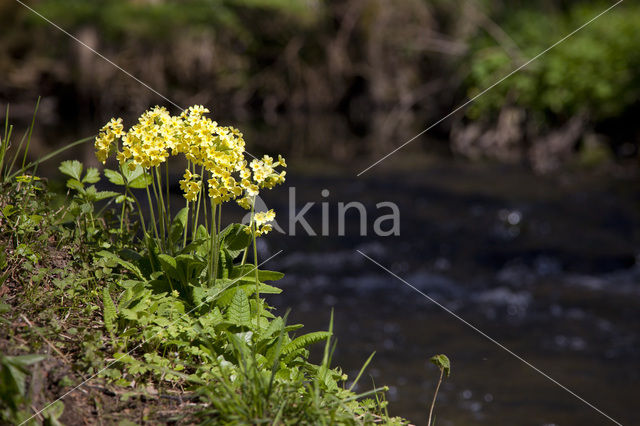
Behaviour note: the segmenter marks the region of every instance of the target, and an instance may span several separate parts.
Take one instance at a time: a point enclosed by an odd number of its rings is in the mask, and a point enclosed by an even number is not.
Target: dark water
[[[307,201],[317,202],[305,217],[318,234],[322,227],[322,202],[328,202],[330,230],[337,220],[336,202],[362,201],[369,211],[369,233],[378,201],[394,201],[401,210],[401,234],[394,237],[359,236],[358,215],[347,216],[347,235],[336,237],[335,228],[329,237],[271,235],[263,256],[284,249],[268,266],[285,272],[284,294],[270,299],[278,307],[292,307],[291,319],[305,324],[309,330],[326,328],[332,308],[334,312],[338,342],[335,360],[352,378],[372,351],[377,353],[359,390],[369,388],[372,383],[390,385],[391,414],[404,415],[418,424],[424,424],[439,372],[426,361],[432,355],[445,352],[452,361],[452,377],[443,384],[437,406],[437,424],[595,425],[608,423],[606,418],[356,252],[362,251],[622,424],[639,424],[640,413],[635,405],[640,389],[640,266],[637,257],[640,252],[640,191],[634,182],[597,178],[568,180],[534,177],[523,170],[443,162],[410,171],[372,173],[364,178],[355,178],[349,174],[319,177],[294,172],[287,183],[296,187],[298,212]],[[286,189],[279,189],[268,196],[267,204],[280,212],[287,212]],[[331,192],[326,198],[320,194],[324,188]],[[286,223],[286,213],[279,220]]]
[[[295,236],[273,233],[261,243],[262,259],[280,250],[284,252],[264,266],[285,272],[282,295],[268,297],[282,312],[291,307],[290,321],[304,323],[308,331],[326,329],[333,309],[338,346],[334,359],[353,378],[372,351],[377,353],[358,389],[365,390],[374,384],[390,386],[390,414],[405,416],[417,424],[425,424],[439,371],[426,360],[434,354],[445,353],[452,361],[452,375],[441,388],[436,409],[437,425],[590,425],[613,424],[602,415],[355,251],[363,252],[622,424],[640,424],[637,396],[640,392],[640,189],[637,182],[605,176],[575,177],[536,177],[521,169],[444,160],[417,162],[414,148],[388,162],[396,165],[389,170],[379,167],[359,178],[355,176],[367,163],[309,161],[306,153],[323,154],[321,139],[309,142],[308,131],[271,125],[249,126],[250,139],[259,142],[250,149],[291,154],[287,184],[265,195],[266,204],[278,212],[278,222],[286,229],[289,206],[289,187],[296,188],[296,208],[299,212],[306,202],[316,202],[304,217],[318,234],[323,222],[322,202],[326,203],[329,236],[307,236],[299,225]],[[373,221],[385,212],[375,208],[379,201],[393,201],[400,209],[400,236],[373,236]],[[347,214],[345,236],[337,236],[337,202],[359,201],[368,209],[367,236],[360,236],[357,214]],[[340,129],[335,137],[344,138],[345,146],[354,147],[364,139],[348,134],[342,121],[325,126],[316,122],[319,132]],[[68,153],[70,157],[90,158],[90,149]]]

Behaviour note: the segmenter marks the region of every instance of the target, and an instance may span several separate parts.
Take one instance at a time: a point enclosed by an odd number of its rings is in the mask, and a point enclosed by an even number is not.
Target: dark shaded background
[[[358,179],[357,173],[607,8],[612,2],[575,1],[421,0],[268,1],[262,0],[102,0],[41,0],[27,4],[180,106],[204,103],[218,121],[242,128],[252,153],[283,153],[290,161],[287,186],[268,193],[265,200],[285,224],[289,213],[288,185],[297,188],[296,208],[316,201],[307,218],[318,231],[323,217],[319,202],[330,202],[330,225],[335,232],[336,202],[362,201],[368,208],[370,230],[378,201],[393,201],[402,209],[400,237],[359,236],[357,217],[349,217],[347,236],[310,237],[273,234],[263,242],[262,255],[285,250],[270,266],[285,272],[284,293],[270,301],[312,330],[326,327],[333,307],[339,344],[335,359],[352,377],[373,350],[378,352],[369,372],[377,385],[390,384],[391,413],[424,424],[438,373],[426,360],[435,353],[447,353],[453,362],[453,375],[442,387],[436,411],[438,424],[493,424],[570,425],[604,424],[606,419],[356,253],[362,250],[625,425],[640,422],[633,397],[638,394],[640,207],[637,180],[640,97],[639,5],[624,2]],[[177,113],[177,108],[13,0],[0,3],[0,106],[10,104],[11,121],[26,129],[37,98],[42,96],[31,151],[34,158],[76,139],[94,134],[112,116],[123,116],[128,125],[147,108],[158,103]],[[63,155],[96,164],[91,145]],[[43,174],[56,177],[56,163],[42,167]]]

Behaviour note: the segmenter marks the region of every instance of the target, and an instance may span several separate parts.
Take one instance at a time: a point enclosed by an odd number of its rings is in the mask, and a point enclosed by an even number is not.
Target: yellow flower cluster
[[[96,155],[99,161],[100,161],[104,164],[109,155],[111,147],[115,140],[121,136],[123,131],[122,118],[114,119],[112,118],[100,131],[95,141]]]
[[[254,221],[256,233],[256,236],[260,236],[266,234],[272,230],[272,226],[268,222],[274,221],[275,217],[275,213],[273,210],[269,210],[266,212],[258,212],[254,214]],[[246,228],[247,232],[251,232],[250,228]]]
[[[172,116],[164,107],[155,107],[144,113],[129,131],[123,132],[122,119],[113,119],[102,128],[95,142],[96,154],[99,160],[104,163],[111,153],[115,150],[117,159],[123,167],[126,163],[133,170],[138,164],[146,169],[158,166],[166,161],[170,155],[184,154],[190,165],[179,184],[187,201],[196,201],[202,189],[202,183],[206,178],[207,192],[215,204],[235,200],[243,207],[249,209],[252,205],[261,188],[271,189],[276,185],[284,182],[286,171],[276,171],[277,166],[286,167],[285,161],[280,155],[277,161],[266,155],[261,159],[254,159],[248,165],[245,159],[245,142],[240,131],[232,127],[221,126],[203,115],[210,111],[202,106],[192,106],[177,116]],[[202,176],[195,174],[198,166],[204,171]],[[122,141],[121,148],[117,142]]]

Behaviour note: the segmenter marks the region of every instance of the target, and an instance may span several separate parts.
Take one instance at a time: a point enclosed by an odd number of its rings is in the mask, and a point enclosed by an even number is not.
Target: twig
[[[29,326],[34,331],[47,343],[49,347],[53,350],[62,358],[64,362],[68,364],[70,363],[66,356],[56,347],[37,330],[33,325],[24,315],[25,314],[20,314],[21,317]]]

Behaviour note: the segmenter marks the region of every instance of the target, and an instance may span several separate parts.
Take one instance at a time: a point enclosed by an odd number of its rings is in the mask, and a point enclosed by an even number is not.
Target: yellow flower
[[[284,172],[274,171],[277,166],[287,167],[284,159],[278,155],[278,162],[269,156],[263,156],[261,160],[254,160],[248,165],[245,155],[245,143],[242,132],[232,127],[222,126],[203,115],[210,111],[202,105],[194,105],[177,116],[171,116],[165,108],[156,106],[142,114],[134,125],[125,133],[121,119],[111,119],[100,131],[95,141],[96,155],[103,164],[115,147],[116,157],[121,164],[127,163],[132,171],[139,165],[146,169],[159,166],[167,160],[169,156],[181,154],[195,166],[204,167],[203,179],[208,179],[208,193],[215,203],[237,200],[238,204],[249,209],[253,198],[258,195],[260,188],[271,188],[284,181]],[[192,182],[197,176],[187,169],[180,184],[187,200],[195,199],[200,189],[201,182]],[[118,149],[118,140],[122,140],[122,150]]]

